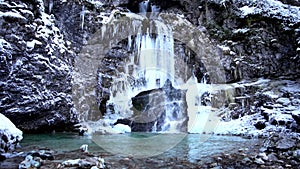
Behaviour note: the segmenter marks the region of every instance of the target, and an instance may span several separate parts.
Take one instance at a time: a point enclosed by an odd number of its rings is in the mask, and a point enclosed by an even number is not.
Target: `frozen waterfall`
[[[155,19],[151,18],[152,14],[159,11],[159,7],[153,5],[148,1],[142,1],[139,6],[140,11],[144,16],[147,11],[151,10],[149,24],[144,31],[140,30],[136,35],[127,37],[127,51],[130,55],[122,72],[119,72],[117,78],[113,78],[113,84],[110,89],[110,96],[107,102],[107,107],[113,107],[113,109],[108,109],[104,118],[110,125],[120,119],[131,119],[138,127],[142,128],[146,126],[145,131],[160,132],[184,132],[188,131],[194,133],[199,133],[203,131],[209,115],[210,105],[203,105],[200,100],[209,98],[203,98],[204,94],[210,93],[210,85],[206,83],[206,79],[204,75],[199,84],[193,75],[188,79],[184,80],[185,72],[176,72],[176,67],[178,70],[185,69],[193,69],[185,65],[177,65],[177,60],[181,58],[175,57],[174,46],[174,40],[171,27]],[[136,129],[132,125],[133,131],[141,131]],[[133,103],[133,99],[143,101],[137,101]]]
[[[77,61],[78,73],[73,82],[77,84],[73,89],[74,94],[77,98],[77,108],[82,112],[81,116],[90,133],[96,131],[114,133],[122,132],[130,130],[120,130],[120,126],[128,125],[132,131],[161,132],[180,132],[201,133],[207,129],[207,125],[211,118],[211,88],[210,81],[211,75],[202,60],[202,55],[213,56],[215,50],[209,44],[202,33],[191,33],[187,36],[181,33],[191,29],[184,29],[180,31],[174,31],[184,28],[187,22],[176,16],[168,17],[164,14],[159,12],[160,8],[149,1],[143,1],[139,6],[141,14],[123,13],[115,9],[110,15],[101,14],[99,17],[107,16],[103,18],[103,25],[99,31],[90,41]],[[203,60],[207,63],[212,63],[210,58],[214,59],[215,57],[207,57]],[[97,100],[96,104],[90,100]],[[172,23],[172,19],[178,20]],[[96,73],[96,78],[92,75]],[[210,64],[210,73],[212,67]]]

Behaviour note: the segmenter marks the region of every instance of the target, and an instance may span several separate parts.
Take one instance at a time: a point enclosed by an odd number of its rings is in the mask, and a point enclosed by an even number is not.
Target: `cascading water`
[[[131,99],[143,91],[150,91],[150,90],[163,88],[167,81],[168,79],[172,85],[176,85],[175,76],[175,69],[174,46],[173,48],[174,42],[170,28],[165,25],[162,25],[158,22],[151,23],[156,26],[158,34],[151,34],[152,30],[149,28],[145,34],[138,34],[134,37],[128,37],[128,51],[134,51],[130,57],[125,69],[123,76],[119,79],[115,79],[115,84],[120,84],[118,85],[112,86],[111,91],[112,94],[108,102],[108,104],[114,105],[114,112],[118,112],[118,114],[122,116],[117,118],[129,118],[136,114],[144,113],[146,112],[138,112],[131,109],[135,106],[131,104]],[[165,108],[155,111],[165,111],[157,113],[160,114],[164,113],[168,119],[168,111],[172,108],[168,105],[173,104],[167,96],[165,102]],[[147,117],[137,120],[141,123],[147,123],[160,117],[154,117],[154,119],[144,119]],[[172,128],[177,130],[175,124],[173,125],[169,124],[168,128]],[[165,131],[168,129],[164,126],[159,130]],[[157,131],[157,129],[154,125],[152,130]],[[170,88],[164,88],[166,90],[170,90]],[[149,99],[156,99],[155,97]]]
[[[81,114],[83,125],[88,127],[90,132],[113,132],[114,128],[127,127],[133,131],[164,132],[183,132],[202,133],[211,119],[211,111],[210,101],[211,85],[207,84],[213,79],[213,83],[222,81],[222,70],[220,70],[218,53],[203,32],[196,29],[187,21],[176,15],[157,13],[160,9],[149,1],[144,1],[139,6],[142,14],[124,13],[114,9],[109,15],[104,13],[99,15],[103,20],[103,25],[89,41],[87,45],[76,60],[72,91],[76,108]],[[216,103],[213,99],[212,104]]]
[[[135,125],[130,127],[135,131],[170,132],[201,132],[205,123],[200,118],[207,118],[207,113],[202,113],[211,107],[206,107],[201,103],[202,95],[209,92],[209,85],[205,84],[206,80],[205,76],[201,79],[202,83],[199,84],[193,75],[187,83],[175,72],[176,61],[174,49],[174,39],[172,33],[172,28],[154,19],[156,12],[160,11],[159,6],[151,5],[149,1],[144,1],[139,4],[139,9],[142,15],[146,15],[147,11],[151,11],[148,15],[151,19],[148,26],[143,28],[145,31],[140,30],[135,36],[128,36],[127,41],[127,51],[130,55],[122,72],[119,72],[117,78],[114,78],[110,90],[110,96],[105,107],[112,107],[114,108],[108,109],[104,118],[107,123],[111,124],[115,123],[118,119],[129,119],[133,121]],[[197,118],[201,124],[195,123],[193,118]],[[133,101],[135,100],[143,100],[141,101]]]

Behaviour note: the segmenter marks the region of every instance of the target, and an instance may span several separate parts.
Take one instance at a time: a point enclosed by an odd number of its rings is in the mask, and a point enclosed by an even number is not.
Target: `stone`
[[[185,118],[179,116],[177,114],[181,107],[176,102],[181,100],[183,95],[184,95],[184,91],[182,91],[173,87],[170,81],[167,81],[163,87],[158,89],[150,90],[141,92],[131,99],[133,107],[132,108],[134,115],[129,119],[118,119],[114,124],[115,128],[119,124],[128,125],[131,129],[132,132],[150,132],[156,129],[155,131],[161,131],[164,129],[163,127],[166,116],[165,114],[166,110],[166,104],[172,104],[173,108],[172,118],[180,120],[179,118]],[[181,131],[187,131],[184,123],[180,128]]]
[[[268,159],[268,155],[267,157],[266,153],[259,153],[258,156],[259,157],[263,159],[265,161],[269,160]]]
[[[259,121],[253,125],[255,126],[255,127],[260,130],[264,129],[266,126],[265,122],[263,121]]]
[[[88,145],[87,144],[83,144],[82,146],[81,144],[80,150],[83,152],[88,152]]]
[[[249,157],[245,157],[242,161],[242,163],[247,164],[247,163],[251,163],[252,161]]]
[[[6,159],[6,156],[4,154],[0,154],[0,161],[2,161]]]
[[[268,160],[271,161],[277,161],[278,159],[276,154],[275,153],[272,153],[268,154]]]
[[[292,168],[292,165],[288,164],[287,165],[286,163],[285,168]]]
[[[300,156],[300,149],[296,150],[293,152],[293,157],[298,158],[299,160]]]
[[[105,162],[104,158],[99,157],[97,160],[98,161],[98,165],[97,165],[99,169],[104,169],[105,167]]]
[[[38,157],[42,159],[43,160],[54,160],[53,152],[51,150],[45,149],[41,149],[37,151],[34,151],[36,150],[29,152],[29,156],[30,155],[34,157]]]
[[[291,102],[289,98],[280,98],[275,101],[283,105],[284,106],[288,106]]]
[[[293,107],[294,106],[299,106],[300,104],[300,99],[292,99],[291,103]]]
[[[88,158],[82,159],[66,160],[61,163],[62,167],[60,168],[69,167],[73,167],[86,168],[90,168],[94,167],[94,168],[96,167],[100,169],[104,169],[105,167],[105,162],[103,158],[99,157],[90,157]]]
[[[300,124],[300,112],[298,111],[293,111],[292,113],[292,117],[296,122],[299,126]]]
[[[86,168],[94,166],[95,164],[94,162],[90,162],[84,159],[76,159],[74,160],[67,160],[63,162],[62,163],[63,166],[66,167],[79,167]]]
[[[256,158],[254,161],[255,163],[261,165],[265,164],[265,162],[260,158]]]
[[[279,140],[276,144],[276,148],[280,150],[287,150],[295,146],[296,141],[292,139],[288,138],[283,138]]]
[[[28,155],[24,158],[26,159],[19,164],[19,169],[29,169],[36,168],[40,168],[41,164],[40,162],[34,160],[32,156],[30,155]]]

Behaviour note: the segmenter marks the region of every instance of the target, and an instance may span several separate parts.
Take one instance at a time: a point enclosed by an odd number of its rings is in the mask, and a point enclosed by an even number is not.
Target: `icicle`
[[[201,83],[206,84],[207,84],[207,79],[205,78],[209,75],[206,73],[205,72],[201,80]]]
[[[82,31],[84,27],[85,14],[86,10],[85,12],[85,6],[83,5],[82,7],[82,11],[80,12],[81,26]]]
[[[49,0],[49,6],[48,7],[49,13],[50,15],[53,8],[53,0]]]
[[[139,12],[142,13],[146,13],[148,9],[149,5],[149,0],[145,0],[147,1],[141,1],[143,2],[139,3]]]
[[[132,42],[131,36],[128,36],[128,41],[127,50],[130,51],[131,50],[131,46]]]
[[[155,13],[160,12],[160,7],[155,5],[151,5],[151,11],[152,13],[157,12]]]
[[[160,7],[155,5],[151,5],[151,13],[150,18],[155,18],[158,14],[160,11]]]

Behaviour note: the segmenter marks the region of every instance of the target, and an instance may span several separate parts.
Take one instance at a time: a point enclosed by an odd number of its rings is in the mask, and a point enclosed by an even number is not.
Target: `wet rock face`
[[[165,131],[169,129],[171,125],[168,125],[168,121],[185,121],[182,123],[177,125],[178,131],[187,132],[187,126],[186,110],[181,110],[186,108],[184,102],[182,105],[181,101],[185,96],[185,91],[180,90],[173,87],[170,81],[167,81],[162,88],[145,91],[140,92],[140,93],[131,99],[133,107],[132,106],[133,114],[130,119],[118,119],[113,125],[122,124],[127,125],[131,127],[131,131],[136,132],[154,132]]]
[[[140,93],[136,96],[131,99],[134,111],[135,121],[132,126],[132,131],[146,131],[151,132],[153,128],[154,127],[161,129],[162,126],[164,122],[165,114],[165,106],[166,96],[164,95],[164,91],[160,89],[156,89],[148,91],[144,91]],[[155,125],[156,122],[156,126],[153,125]]]
[[[131,99],[132,101],[134,112],[132,126],[131,124],[132,131],[144,132],[155,131],[161,131],[168,130],[169,125],[164,126],[170,119],[176,121],[185,120],[185,122],[178,126],[178,130],[184,132],[187,130],[186,125],[186,121],[185,117],[187,116],[185,111],[181,110],[184,106],[180,104],[185,95],[185,91],[180,90],[174,88],[169,80],[167,80],[164,86],[161,88],[148,91],[144,91],[140,93],[136,96]],[[180,114],[183,111],[183,115]]]
[[[0,63],[1,67],[0,82],[0,111],[9,118],[10,118],[15,125],[24,131],[36,132],[58,130],[65,130],[67,127],[76,122],[76,114],[71,110],[72,106],[71,91],[71,65],[73,56],[67,48],[63,36],[55,25],[55,18],[45,13],[43,1],[34,1],[26,3],[19,1],[8,1],[1,2],[0,27]]]

